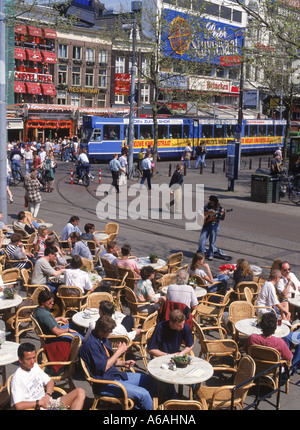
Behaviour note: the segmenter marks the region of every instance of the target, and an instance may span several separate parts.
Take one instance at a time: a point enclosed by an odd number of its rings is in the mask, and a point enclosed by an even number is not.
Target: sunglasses
[[[292,269],[290,268],[285,268],[287,269],[283,269],[283,271],[290,271]]]

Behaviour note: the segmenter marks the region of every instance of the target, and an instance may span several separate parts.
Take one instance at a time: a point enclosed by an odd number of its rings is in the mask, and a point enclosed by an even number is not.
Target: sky
[[[115,10],[119,10],[122,6],[122,9],[125,9],[126,11],[131,10],[131,0],[100,0],[105,6],[109,10],[112,6]]]

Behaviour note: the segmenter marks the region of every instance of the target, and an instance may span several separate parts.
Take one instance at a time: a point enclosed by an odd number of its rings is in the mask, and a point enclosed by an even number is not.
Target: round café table
[[[97,321],[99,318],[99,310],[95,308],[94,308],[90,314],[89,318],[85,316],[87,312],[83,311],[77,312],[72,316],[72,320],[75,324],[81,326],[79,327],[88,328],[90,324],[91,323]]]
[[[18,306],[22,301],[23,300],[21,296],[17,294],[15,296],[13,299],[5,299],[2,291],[0,294],[0,311],[12,308]]]
[[[137,264],[138,268],[140,269],[144,266],[150,266],[154,268],[155,269],[159,269],[165,266],[166,265],[166,261],[162,259],[157,259],[159,260],[155,263],[151,263],[149,257],[142,257],[134,259]]]
[[[207,294],[207,290],[206,289],[199,286],[196,286],[196,288],[194,288],[195,294],[197,298],[199,298],[203,297]],[[168,287],[170,286],[163,286],[161,290],[163,294],[167,295]]]
[[[163,356],[157,357],[149,361],[148,366],[148,373],[153,377],[159,381],[160,392],[163,385],[162,383],[174,384],[179,386],[179,397],[182,396],[182,390],[184,385],[189,385],[190,399],[191,401],[193,394],[191,389],[194,384],[199,384],[211,378],[214,372],[212,365],[199,357],[191,356],[191,362],[186,368],[177,368],[176,372],[168,368],[166,370],[163,365],[168,365],[173,355],[169,354]],[[159,403],[161,400],[159,397]]]
[[[300,293],[299,292],[295,293],[295,298],[289,297],[288,298],[288,302],[290,306],[290,311],[292,315],[292,319],[294,320],[297,318],[300,311]]]
[[[257,334],[261,336],[262,332],[261,328],[256,326],[257,322],[257,318],[247,318],[249,319],[244,319],[239,321],[235,323],[235,329],[247,336],[249,336],[252,334]],[[286,336],[290,333],[290,329],[287,325],[282,322],[281,326],[277,326],[276,330],[274,334],[275,337],[282,338]]]
[[[13,342],[9,341],[5,341],[1,348],[0,349],[0,367],[3,367],[1,373],[2,371],[2,384],[5,385],[6,381],[6,365],[11,364],[17,361],[18,361],[18,348],[20,344],[18,343]]]
[[[95,235],[94,235],[98,241],[100,241],[108,239],[109,235],[105,233],[95,233]]]

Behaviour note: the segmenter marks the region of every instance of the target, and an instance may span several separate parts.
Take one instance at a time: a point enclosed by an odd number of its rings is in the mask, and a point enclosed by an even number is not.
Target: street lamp
[[[130,100],[129,130],[128,137],[128,172],[130,177],[133,166],[133,152],[134,130],[134,120],[135,114],[134,110],[135,104],[135,93],[136,91],[135,86],[136,64],[136,24],[137,26],[136,19],[136,15],[141,9],[141,1],[133,1],[131,4],[131,9],[134,14],[133,18],[126,23],[131,26],[132,32],[132,58],[131,71]]]

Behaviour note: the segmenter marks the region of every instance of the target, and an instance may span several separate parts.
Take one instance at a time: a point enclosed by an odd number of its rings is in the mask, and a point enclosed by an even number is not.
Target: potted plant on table
[[[16,293],[15,289],[11,286],[8,286],[4,287],[3,291],[4,299],[9,299],[11,300],[15,298]]]
[[[150,263],[156,263],[158,260],[158,256],[155,254],[149,254],[149,257]]]

